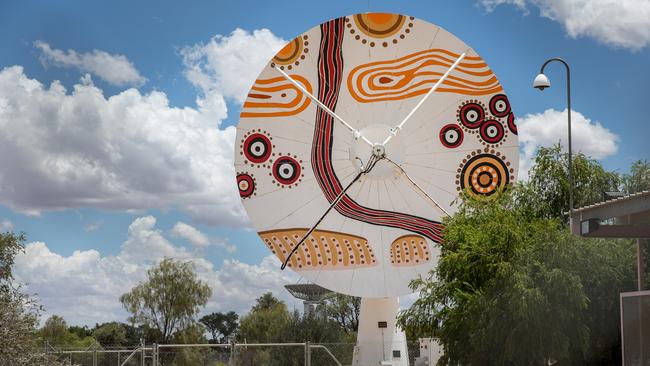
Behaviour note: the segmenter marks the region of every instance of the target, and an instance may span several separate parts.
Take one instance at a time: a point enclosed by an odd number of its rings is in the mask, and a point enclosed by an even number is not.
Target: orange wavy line
[[[429,88],[416,89],[426,84],[432,84],[438,81],[442,73],[434,71],[425,71],[424,68],[439,67],[449,67],[454,60],[447,59],[444,54],[457,58],[459,55],[447,50],[435,49],[421,51],[393,60],[378,61],[360,65],[352,69],[347,78],[347,84],[351,95],[356,101],[364,103],[378,101],[398,100],[413,97],[428,92]],[[454,71],[457,75],[450,75],[437,91],[442,92],[449,92],[468,95],[486,95],[503,90],[496,78],[485,62],[479,56],[467,56]],[[375,81],[384,76],[401,78],[395,83],[388,86],[382,86]],[[438,78],[420,81],[413,83],[416,79],[424,76],[438,76]],[[471,80],[458,75],[458,74],[482,78],[482,80]],[[364,88],[364,82],[367,82],[368,86]],[[385,91],[377,93],[373,91]]]
[[[256,80],[252,90],[263,92],[277,92],[283,90],[292,89],[296,91],[296,97],[287,103],[271,102],[251,102],[247,100],[244,104],[240,117],[249,117],[253,118],[291,116],[299,113],[306,109],[311,102],[311,100],[305,96],[303,92],[292,84],[288,83],[283,77],[277,77],[268,79],[260,79]],[[292,74],[291,78],[301,83],[308,92],[312,94],[312,87],[308,80],[300,75]],[[264,112],[254,112],[246,109],[260,109],[262,108],[274,108],[289,109],[284,111]],[[287,82],[287,83],[275,86],[262,87],[258,85],[268,85],[279,82]],[[302,99],[302,104],[299,103]]]

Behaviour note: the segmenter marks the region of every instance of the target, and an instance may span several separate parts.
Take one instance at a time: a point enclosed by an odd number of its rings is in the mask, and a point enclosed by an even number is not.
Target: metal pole
[[[307,366],[311,366],[311,362],[310,347],[310,342],[308,341],[306,342],[305,343],[305,361],[304,365]]]
[[[229,360],[229,364],[230,366],[234,366],[235,364],[235,341],[233,338],[231,341],[231,350]]]
[[[561,62],[565,66],[566,70],[567,94],[567,104],[568,112],[567,110],[568,132],[568,167],[569,189],[569,217],[571,221],[574,208],[574,184],[572,156],[572,147],[571,124],[571,103],[570,80],[570,68],[567,62],[560,58],[552,58],[545,61],[541,68],[540,73],[544,74],[544,69],[549,62],[556,61]]]
[[[645,286],[644,285],[644,252],[643,248],[644,240],[639,238],[637,241],[637,291],[643,291]]]

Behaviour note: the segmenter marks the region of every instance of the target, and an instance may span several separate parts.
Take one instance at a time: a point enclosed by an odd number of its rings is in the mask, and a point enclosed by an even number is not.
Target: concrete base
[[[374,366],[378,365],[395,366],[408,366],[408,353],[405,333],[396,326],[396,317],[399,310],[398,298],[362,298],[361,303],[359,324],[356,347],[355,345],[352,366]]]

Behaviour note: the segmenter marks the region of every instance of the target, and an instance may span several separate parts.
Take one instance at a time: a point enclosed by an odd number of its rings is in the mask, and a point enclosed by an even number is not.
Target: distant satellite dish
[[[323,304],[324,300],[331,291],[316,284],[310,283],[299,283],[297,284],[291,284],[285,285],[285,288],[296,298],[303,300],[303,311],[306,316],[315,313],[318,306]]]
[[[297,284],[289,284],[284,286],[294,297],[306,301],[315,302],[319,302],[323,301],[326,296],[331,293],[331,291],[318,285],[310,283],[301,283]]]
[[[407,285],[411,280],[434,269],[440,254],[442,219],[455,211],[454,201],[462,190],[482,198],[505,188],[517,177],[518,153],[517,130],[509,101],[492,70],[476,52],[449,32],[435,25],[401,14],[367,13],[337,18],[319,25],[293,39],[270,60],[253,85],[243,106],[238,127],[235,160],[238,187],[246,210],[265,245],[287,266],[317,284],[337,292],[369,298],[394,297],[412,292]]]

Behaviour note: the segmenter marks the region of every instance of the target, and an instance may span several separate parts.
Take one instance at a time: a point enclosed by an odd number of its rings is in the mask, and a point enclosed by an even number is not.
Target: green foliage
[[[488,200],[464,201],[456,215],[445,221],[445,240],[436,273],[412,283],[412,288],[421,292],[420,297],[411,308],[400,314],[399,323],[412,334],[435,336],[444,344],[445,352],[442,362],[464,364],[503,365],[540,364],[555,360],[570,364],[589,362],[605,364],[618,361],[615,346],[620,345],[617,332],[618,293],[633,287],[633,251],[630,241],[587,240],[572,236],[561,222],[553,218],[537,218],[519,203],[524,194],[532,194],[526,188]]]
[[[255,301],[256,303],[248,314],[242,317],[240,323],[240,329],[237,337],[240,342],[257,343],[262,343],[275,342],[282,338],[282,332],[289,319],[290,315],[285,304],[276,298],[270,293],[266,293]]]
[[[111,322],[109,323],[105,323],[100,326],[97,326],[92,332],[92,336],[104,347],[110,347],[115,346],[115,347],[128,345],[127,334],[127,330],[124,324],[116,322]]]
[[[22,292],[21,285],[13,283],[12,268],[15,260],[15,256],[23,251],[26,238],[24,234],[15,234],[11,232],[0,233],[0,366],[24,366],[39,365],[58,366],[62,364],[47,354],[33,352],[34,347],[37,346],[35,334],[42,308],[34,298]]]
[[[175,355],[172,365],[177,366],[186,366],[203,365],[210,353],[210,350],[205,348],[181,348]],[[201,324],[193,323],[175,333],[172,338],[172,342],[176,344],[199,344],[208,343],[204,335],[206,330]]]
[[[337,322],[342,329],[347,333],[351,334],[356,332],[358,328],[360,309],[361,298],[337,293],[333,293],[325,299],[325,313],[327,317]]]
[[[33,351],[38,345],[35,338],[36,329],[42,309],[33,298],[21,292],[19,288],[14,288],[8,285],[0,293],[0,366],[25,366],[40,365],[57,366],[62,364],[49,355]]]
[[[151,340],[167,344],[174,332],[192,325],[194,317],[207,302],[212,293],[210,287],[204,282],[198,279],[193,270],[191,263],[178,261],[171,259],[165,259],[156,266],[147,271],[148,277],[147,281],[140,283],[129,292],[122,295],[120,300],[127,311],[131,313],[130,322],[151,326],[160,332],[160,339]]]
[[[48,318],[43,326],[40,331],[42,339],[52,345],[62,345],[66,344],[71,335],[68,331],[68,327],[66,322],[61,316],[53,315]]]
[[[224,343],[230,335],[234,334],[238,327],[238,320],[239,316],[233,311],[224,314],[220,312],[212,313],[202,317],[199,321],[205,326],[212,336],[212,342],[217,343]]]
[[[48,346],[63,347],[88,347],[92,345],[97,341],[91,336],[85,336],[81,337],[77,334],[70,331],[65,320],[61,316],[53,315],[48,318],[43,326],[39,331],[38,344],[47,344]]]
[[[530,213],[536,217],[553,218],[563,218],[566,222],[569,206],[568,154],[562,152],[559,144],[549,148],[541,147],[536,156],[534,166],[529,172],[529,180],[527,184],[528,194],[519,196],[520,204]],[[573,154],[574,184],[574,207],[581,207],[602,201],[604,191],[617,191],[620,184],[620,177],[616,173],[606,171],[601,164],[581,153]]]
[[[68,329],[69,332],[75,334],[77,337],[82,338],[88,337],[93,335],[93,330],[89,329],[88,326],[84,325],[85,326],[69,326]],[[98,326],[97,324],[95,328],[99,327]]]
[[[650,190],[650,163],[646,160],[639,160],[633,163],[629,173],[622,175],[623,191],[629,194],[639,192],[646,190]]]
[[[320,314],[308,316],[302,316],[295,310],[289,318],[283,329],[279,334],[278,342],[293,342],[300,343],[308,341],[312,343],[336,343],[344,341],[346,334],[342,327],[336,322]],[[304,350],[299,347],[283,348],[272,348],[270,351],[270,361],[267,363],[272,366],[303,366]],[[312,350],[312,364],[317,365],[327,365],[331,364],[331,360],[328,355],[321,351]],[[344,359],[347,355],[340,354],[340,350],[332,350],[339,359]]]
[[[268,293],[263,294],[260,298],[256,299],[256,303],[252,306],[251,312],[255,312],[267,309],[271,309],[279,305],[284,305],[284,303],[275,297],[273,295],[271,292],[266,292]]]
[[[15,257],[18,253],[22,252],[26,238],[24,234],[16,234],[9,232],[0,233],[0,286],[8,286],[10,282],[13,278],[12,273],[12,269]]]
[[[314,343],[335,343],[348,341],[345,330],[335,321],[319,313],[304,317],[296,311],[289,313],[284,303],[274,297],[270,292],[257,299],[256,303],[248,314],[242,317],[239,332],[237,336],[239,342],[256,343],[273,343],[277,342],[294,343],[300,343],[308,341]],[[239,365],[274,365],[281,366],[302,365],[304,361],[304,347],[290,347],[274,348],[265,349],[250,349],[240,351],[237,355],[237,361]],[[312,365],[329,364],[330,360],[326,354],[315,351],[312,356]],[[337,357],[346,357],[342,353],[346,350],[335,351]]]

